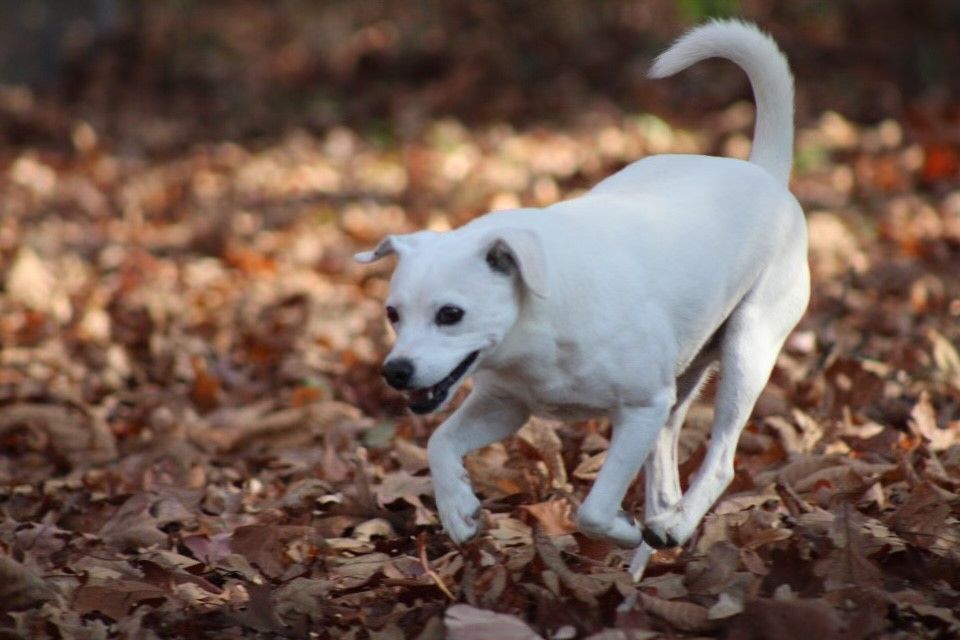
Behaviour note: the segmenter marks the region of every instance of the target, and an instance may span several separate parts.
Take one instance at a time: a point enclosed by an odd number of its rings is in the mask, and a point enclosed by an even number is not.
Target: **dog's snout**
[[[382,374],[387,383],[396,389],[401,390],[406,389],[410,383],[414,373],[414,365],[410,360],[403,358],[387,361],[382,369]]]

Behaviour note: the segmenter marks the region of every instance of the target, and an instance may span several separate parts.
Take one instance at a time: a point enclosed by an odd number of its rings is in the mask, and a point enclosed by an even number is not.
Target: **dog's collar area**
[[[443,379],[435,385],[408,392],[408,406],[415,414],[427,414],[438,408],[445,400],[451,387],[464,375],[479,355],[479,350],[471,353],[462,361]]]

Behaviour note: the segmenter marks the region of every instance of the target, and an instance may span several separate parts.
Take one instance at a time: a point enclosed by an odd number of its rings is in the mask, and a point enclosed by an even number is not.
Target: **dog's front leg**
[[[626,548],[638,547],[642,539],[642,531],[634,517],[620,509],[627,490],[650,452],[667,417],[674,398],[674,390],[670,388],[657,395],[649,405],[637,407],[626,407],[619,409],[613,417],[613,431],[606,459],[590,492],[578,511],[577,524],[581,531],[589,536],[609,539]]]
[[[443,527],[456,544],[460,544],[475,536],[479,528],[480,503],[474,494],[462,461],[465,454],[503,439],[518,430],[525,422],[530,413],[514,399],[498,395],[482,388],[476,388],[461,406],[432,434],[427,447],[429,464],[433,481],[435,501]]]

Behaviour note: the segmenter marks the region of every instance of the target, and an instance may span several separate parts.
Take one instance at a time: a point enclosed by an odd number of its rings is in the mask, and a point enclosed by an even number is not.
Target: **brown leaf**
[[[74,609],[82,615],[93,612],[99,612],[116,621],[124,618],[132,607],[146,602],[156,605],[162,604],[168,597],[170,592],[149,583],[130,580],[114,580],[98,584],[89,583],[78,588],[74,596],[73,605]]]
[[[960,390],[960,355],[953,343],[937,331],[931,329],[928,333],[928,338],[933,346],[933,358],[938,370],[942,377],[956,389]]]
[[[61,287],[55,274],[48,268],[48,264],[43,260],[28,246],[23,246],[18,252],[6,275],[5,289],[10,299],[21,303],[33,310],[50,315],[62,322],[67,321],[73,313],[69,298]]]
[[[743,614],[736,618],[731,627],[730,640],[808,640],[812,638],[824,639],[841,638],[843,629],[842,621],[834,609],[821,600],[791,600],[753,599],[746,602]]]
[[[607,456],[607,451],[604,450],[591,456],[582,459],[572,473],[573,477],[580,480],[589,481],[595,480]]]
[[[643,608],[648,612],[666,621],[679,630],[687,632],[703,632],[711,628],[715,624],[708,618],[708,608],[693,603],[681,601],[670,601],[641,592],[640,597]]]
[[[277,615],[283,619],[293,616],[303,616],[311,622],[321,622],[324,617],[322,610],[319,606],[321,602],[328,598],[334,585],[330,581],[322,579],[310,579],[299,577],[279,587],[273,592],[272,597]]]
[[[921,394],[919,399],[911,411],[911,426],[924,437],[933,451],[944,451],[960,440],[960,429],[940,428],[937,423],[935,410],[931,403],[929,394],[925,389]]]
[[[518,468],[514,465],[509,464],[509,455],[503,443],[497,443],[465,456],[464,463],[476,491],[490,499],[502,499],[525,491],[528,483],[523,469]]]
[[[200,535],[184,537],[182,540],[183,544],[191,551],[196,558],[206,564],[211,565],[215,564],[220,560],[230,555],[233,551],[231,550],[230,541],[231,534],[226,533],[222,533],[211,536]]]
[[[457,604],[447,609],[444,620],[448,640],[490,640],[494,638],[498,640],[543,640],[541,636],[537,634],[528,626],[517,617],[481,609],[465,604]]]
[[[825,468],[813,473],[798,481],[794,487],[799,493],[813,493],[821,505],[826,506],[837,496],[842,497],[862,494],[874,482],[859,473],[854,469],[846,465],[840,465],[833,467]]]
[[[536,454],[546,465],[549,477],[549,486],[556,488],[562,488],[567,482],[566,468],[562,456],[563,449],[562,444],[557,434],[557,429],[561,423],[557,421],[546,420],[533,417],[517,432],[516,437],[529,443]]]
[[[195,354],[191,359],[194,377],[193,386],[191,390],[191,399],[200,410],[205,412],[214,409],[221,403],[222,388],[218,377],[209,371],[205,360]]]
[[[739,549],[730,542],[718,542],[712,546],[704,558],[691,561],[686,568],[685,586],[693,593],[704,594],[718,594],[727,586],[739,566]]]
[[[923,164],[921,170],[921,177],[924,182],[931,183],[953,178],[956,174],[960,165],[960,155],[953,145],[943,142],[937,142],[926,145],[923,150]]]
[[[55,593],[43,580],[27,567],[4,555],[0,555],[0,612],[15,611],[38,607],[43,603],[55,600]]]
[[[577,527],[571,517],[571,505],[567,499],[556,499],[529,505],[523,505],[523,509],[534,517],[542,532],[547,535],[562,535],[577,532]]]
[[[137,548],[148,547],[152,545],[165,545],[168,541],[168,536],[158,528],[161,521],[150,512],[157,498],[153,495],[146,493],[139,493],[131,496],[109,520],[100,528],[99,535],[110,544],[122,548]]]
[[[280,577],[292,561],[286,552],[288,544],[295,540],[309,537],[314,533],[312,527],[289,525],[250,525],[236,528],[230,541],[230,547],[233,552],[243,556],[256,566],[267,576]]]
[[[264,444],[275,449],[282,444],[292,447],[305,445],[313,440],[313,431],[323,431],[342,423],[362,423],[361,413],[354,407],[341,402],[326,400],[308,405],[271,412],[272,402],[259,403],[239,409],[220,410],[206,417],[216,417],[217,426],[200,425],[191,432],[191,439],[224,451],[232,451]]]
[[[589,537],[577,531],[573,534],[577,544],[578,552],[583,556],[604,563],[608,561],[611,553],[615,553],[619,548],[613,541],[606,539]]]
[[[374,491],[380,506],[384,507],[398,500],[402,499],[415,506],[420,503],[419,496],[433,496],[433,487],[431,478],[427,476],[414,476],[403,469],[386,475],[381,484],[375,487]]]
[[[928,482],[923,482],[915,487],[905,502],[885,520],[890,529],[912,544],[943,553],[952,548],[954,541],[950,535],[945,535],[949,526],[948,517],[951,511],[951,506],[940,489]]]
[[[765,545],[782,541],[790,538],[793,534],[789,528],[783,526],[779,512],[754,509],[748,512],[746,519],[735,526],[737,543],[746,549],[756,549]]]
[[[946,607],[939,607],[921,603],[908,604],[906,608],[913,611],[916,615],[922,619],[927,619],[942,627],[945,632],[952,634],[960,633],[960,619],[958,619],[956,609],[950,609]]]
[[[252,583],[246,583],[244,586],[250,598],[241,609],[232,612],[231,617],[244,625],[260,631],[278,633],[286,631],[277,613],[272,596],[273,589],[271,585]]]
[[[632,628],[630,629],[607,629],[588,636],[584,640],[653,640],[663,638],[662,634],[658,632]]]
[[[639,587],[646,592],[653,592],[650,594],[666,600],[672,600],[687,596],[689,592],[685,584],[685,580],[684,576],[677,573],[666,573],[659,576],[646,577],[639,583]]]
[[[428,461],[426,449],[415,444],[404,438],[396,438],[393,444],[394,450],[393,452],[399,463],[401,468],[408,473],[415,474],[428,468]]]
[[[60,456],[69,462],[71,467],[85,467],[103,463],[117,458],[116,439],[99,416],[85,413],[73,408],[57,405],[50,405],[24,402],[4,406],[0,414],[0,437],[19,429],[41,429],[47,434],[48,446]]]
[[[312,509],[315,505],[316,498],[334,493],[329,484],[316,478],[303,478],[289,485],[285,493],[281,502],[282,506],[288,509],[297,510],[307,510]]]
[[[740,614],[744,609],[743,592],[724,592],[719,595],[717,601],[708,609],[708,619],[713,620],[725,619]]]
[[[547,536],[537,533],[533,539],[539,556],[546,567],[554,572],[565,586],[570,589],[576,598],[582,602],[594,606],[597,602],[596,598],[618,583],[625,585],[630,584],[630,579],[625,572],[620,571],[601,574],[580,574],[573,571],[564,562],[560,551]]]
[[[879,584],[882,572],[864,553],[863,535],[861,531],[863,516],[847,503],[844,503],[838,516],[834,518],[829,534],[834,546],[834,550],[827,559],[817,562],[815,572],[825,578],[825,586],[828,591],[848,586],[865,587]]]
[[[331,574],[335,579],[338,588],[351,589],[364,585],[376,574],[381,571],[390,558],[386,553],[371,553],[357,557],[339,558],[332,562]]]
[[[784,465],[758,474],[755,480],[757,484],[761,486],[777,481],[785,483],[796,489],[796,483],[823,469],[838,466],[838,456],[826,455],[796,454],[791,456],[788,462]]]

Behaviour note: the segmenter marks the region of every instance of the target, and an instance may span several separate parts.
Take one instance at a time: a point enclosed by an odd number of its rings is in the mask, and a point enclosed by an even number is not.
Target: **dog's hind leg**
[[[620,509],[627,490],[649,454],[674,402],[675,393],[672,385],[653,397],[649,404],[637,407],[626,407],[619,409],[613,417],[613,429],[606,459],[587,497],[577,512],[577,523],[580,530],[591,537],[606,538],[625,548],[637,547],[642,539],[642,531],[634,518]]]
[[[677,400],[665,425],[658,435],[656,443],[644,466],[645,476],[645,495],[644,512],[645,518],[652,518],[674,507],[682,499],[677,454],[679,435],[689,408],[714,368],[717,352],[711,349],[699,356],[677,380]],[[630,572],[635,581],[639,581],[654,550],[645,540],[637,549],[630,564]]]
[[[654,548],[680,545],[690,537],[707,511],[726,489],[734,476],[734,457],[739,436],[751,413],[756,400],[766,383],[783,343],[805,309],[808,295],[805,263],[801,274],[789,271],[766,278],[744,299],[728,320],[721,347],[720,373],[710,445],[703,463],[690,487],[679,503],[645,522],[644,539]]]

